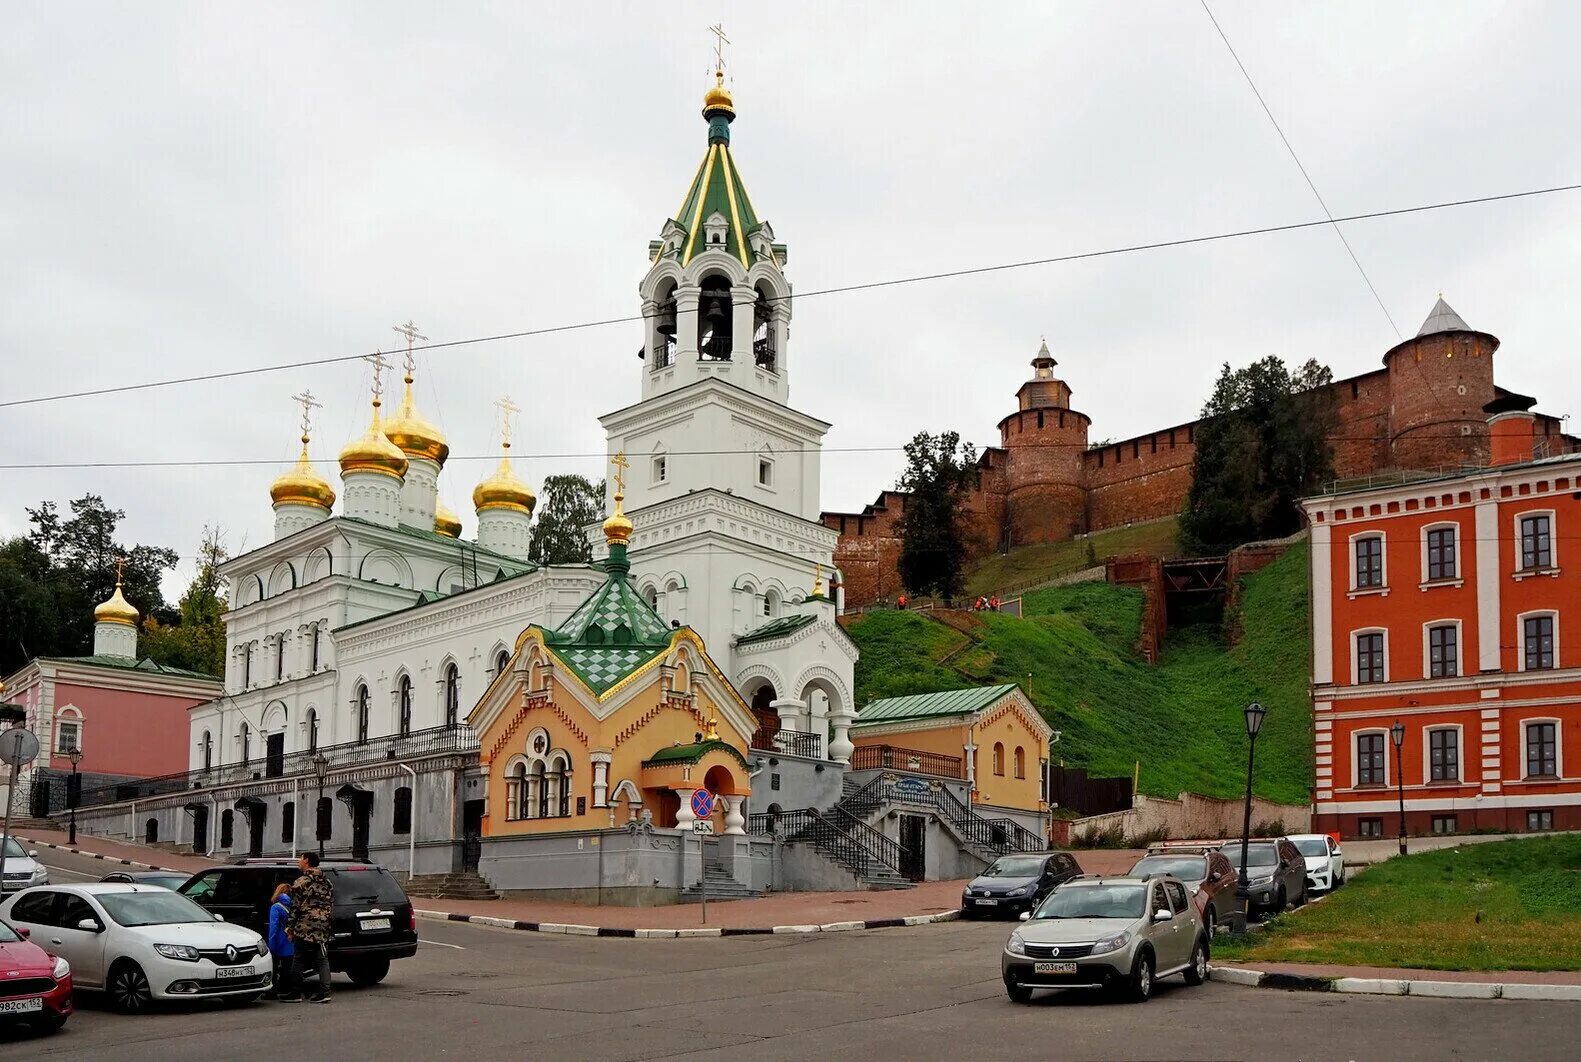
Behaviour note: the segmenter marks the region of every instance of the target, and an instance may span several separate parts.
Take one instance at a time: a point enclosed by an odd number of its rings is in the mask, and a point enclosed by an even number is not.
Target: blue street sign
[[[691,807],[694,815],[699,819],[711,817],[714,809],[714,796],[707,789],[699,788],[693,792],[691,799]]]

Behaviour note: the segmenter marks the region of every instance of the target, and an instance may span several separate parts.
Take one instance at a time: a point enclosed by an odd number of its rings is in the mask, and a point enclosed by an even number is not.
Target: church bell
[[[672,300],[664,303],[660,306],[658,317],[657,328],[658,333],[667,336],[673,336],[677,333],[676,310],[676,303]]]

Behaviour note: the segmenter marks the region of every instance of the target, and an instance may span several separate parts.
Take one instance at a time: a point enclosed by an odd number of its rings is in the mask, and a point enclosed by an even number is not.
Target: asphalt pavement
[[[1011,925],[976,922],[817,935],[661,940],[568,937],[424,920],[419,955],[396,963],[384,985],[360,990],[338,978],[329,1007],[261,1002],[252,1006],[184,1005],[133,1018],[113,1014],[86,994],[79,1012],[57,1036],[0,1039],[0,1057],[113,1059],[117,1062],[245,1057],[254,1060],[317,1058],[398,1060],[493,1056],[622,1059],[948,1058],[995,1059],[1314,1059],[1573,1058],[1581,1004],[1343,996],[1164,982],[1146,1006],[1113,1002],[1089,992],[1042,993],[1028,1006],[1008,1003],[998,978],[998,950]],[[47,862],[75,879],[96,878],[113,868],[53,852]]]

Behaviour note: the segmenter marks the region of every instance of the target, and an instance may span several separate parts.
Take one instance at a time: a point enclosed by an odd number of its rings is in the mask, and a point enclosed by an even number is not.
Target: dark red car
[[[28,1024],[40,1031],[53,1032],[62,1027],[73,1010],[73,981],[69,964],[27,940],[25,933],[0,920],[0,1024]]]

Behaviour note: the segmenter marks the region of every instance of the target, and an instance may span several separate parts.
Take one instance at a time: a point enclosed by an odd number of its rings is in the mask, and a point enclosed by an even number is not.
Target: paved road
[[[0,1055],[24,1046],[29,1058],[104,1057],[126,1062],[242,1057],[259,1060],[317,1057],[378,1060],[541,1055],[596,1059],[973,1058],[1292,1058],[1385,1059],[1502,1058],[1572,1058],[1581,1005],[1331,996],[1209,985],[1195,989],[1167,983],[1146,1007],[1112,1003],[1087,993],[1043,994],[1030,1007],[1009,1004],[998,979],[997,954],[1008,925],[968,923],[826,935],[680,940],[594,939],[523,933],[460,924],[422,922],[425,942],[416,958],[398,963],[385,985],[362,991],[339,981],[329,1007],[264,1003],[238,1010],[203,1004],[127,1019],[89,1002],[60,1035],[0,1046]]]

